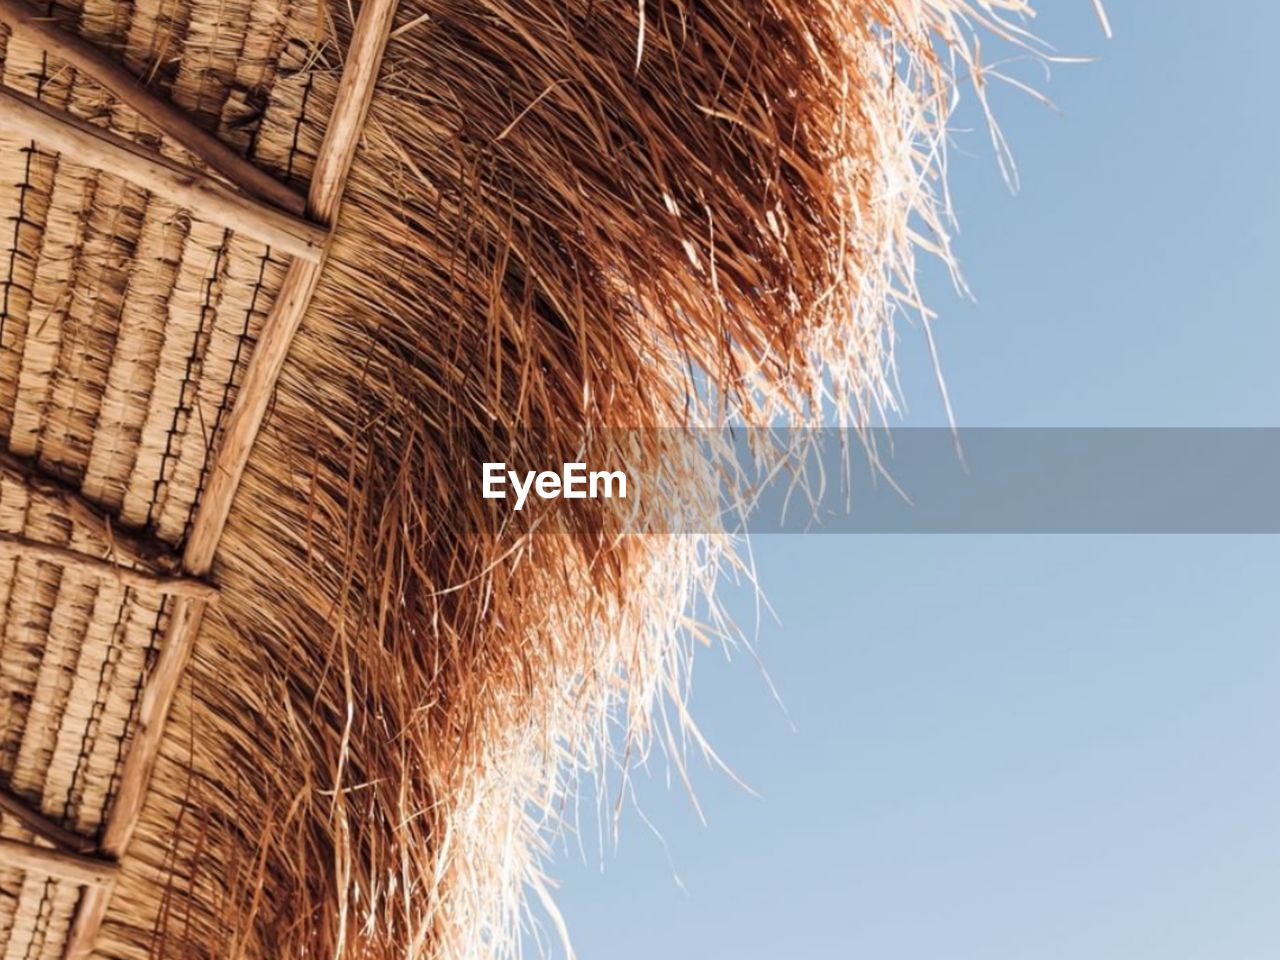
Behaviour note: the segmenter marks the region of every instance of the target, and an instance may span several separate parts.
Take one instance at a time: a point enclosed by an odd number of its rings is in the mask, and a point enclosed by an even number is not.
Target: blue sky
[[[815,535],[755,538],[760,581],[778,616],[759,623],[757,644],[795,723],[781,715],[750,657],[699,653],[693,709],[722,757],[762,796],[754,799],[715,770],[694,766],[707,826],[659,772],[640,783],[639,800],[667,847],[633,814],[626,815],[619,849],[585,860],[572,847],[557,861],[562,904],[580,960],[864,958],[878,960],[1254,960],[1280,957],[1280,642],[1280,544],[1272,537],[853,537]],[[1102,40],[1088,0],[1045,0],[1035,28],[1065,52],[1102,58],[1090,66],[1057,67],[1047,88],[1061,115],[1007,91],[996,97],[1022,173],[1022,193],[1009,196],[980,130],[959,134],[952,161],[962,263],[978,302],[961,302],[934,274],[927,277],[952,401],[964,426],[1280,426],[1280,273],[1274,224],[1280,222],[1273,68],[1280,4],[1242,0],[1229,7],[1186,1],[1108,3],[1116,39]],[[938,424],[942,416],[920,332],[904,329],[900,359],[911,424]],[[749,631],[756,631],[750,591],[728,591],[731,605]]]

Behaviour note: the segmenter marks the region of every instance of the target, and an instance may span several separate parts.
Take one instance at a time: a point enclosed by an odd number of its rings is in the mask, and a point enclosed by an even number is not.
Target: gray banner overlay
[[[811,505],[800,500],[786,468],[760,486],[753,507],[734,527],[752,532],[979,533],[1280,533],[1280,429],[1037,429],[907,429],[871,431],[864,439],[843,431],[814,431],[799,474],[808,480],[807,492],[818,473],[827,479]]]
[[[611,503],[609,509],[636,511],[624,526],[629,533],[840,533],[1143,534],[1280,533],[1280,429],[1182,429],[1125,428],[945,429],[897,428],[860,431],[831,429],[804,431],[662,431],[643,437],[618,433],[604,447],[633,440],[650,449],[657,438],[679,469],[660,468],[652,477],[631,473],[629,501]],[[536,525],[549,532],[556,528],[555,511],[583,510],[583,500],[558,500]],[[620,463],[583,456],[591,469],[618,469]]]

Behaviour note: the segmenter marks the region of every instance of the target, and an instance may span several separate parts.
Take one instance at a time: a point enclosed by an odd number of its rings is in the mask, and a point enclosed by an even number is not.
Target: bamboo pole
[[[17,535],[0,532],[0,557],[20,556],[78,570],[90,576],[118,582],[124,586],[143,592],[196,598],[206,602],[215,602],[220,594],[217,587],[199,579],[187,576],[170,576],[122,566],[108,559],[104,559],[69,548],[40,542]]]
[[[44,838],[56,846],[72,852],[87,854],[95,848],[95,841],[68,830],[27,803],[20,797],[7,788],[0,786],[0,812],[16,820],[33,833]]]
[[[157,195],[163,196],[203,218],[237,232],[242,232],[296,258],[314,262],[320,260],[327,238],[327,230],[235,191],[208,176],[182,166],[157,153],[63,111],[59,111],[14,90],[0,87],[0,129],[11,135],[28,138],[79,163],[119,176]]]
[[[49,848],[10,839],[0,838],[0,859],[6,866],[44,875],[51,878],[66,880],[93,888],[113,885],[118,871],[117,865],[112,861],[83,854]]]
[[[152,91],[120,63],[80,36],[66,29],[24,0],[0,0],[0,23],[6,24],[17,35],[31,42],[94,80],[210,168],[247,193],[300,217],[305,211],[305,199],[298,193],[253,164],[215,136],[197,125],[187,113]]]
[[[236,493],[292,341],[318,285],[324,260],[315,263],[294,260],[267,318],[210,469],[208,483],[199,502],[183,556],[183,568],[194,577],[209,573]],[[205,603],[184,597],[176,600],[158,659],[142,693],[133,737],[103,835],[102,850],[115,857],[124,856],[138,824],[158,755],[168,714],[203,619]],[[398,0],[364,0],[359,13],[329,125],[317,159],[316,176],[308,190],[308,211],[316,220],[329,226],[335,221],[373,93]],[[87,960],[110,902],[111,889],[102,887],[85,890],[68,938],[65,960]]]

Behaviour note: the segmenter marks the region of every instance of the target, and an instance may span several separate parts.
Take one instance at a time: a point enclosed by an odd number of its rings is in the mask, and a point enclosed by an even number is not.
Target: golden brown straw
[[[85,890],[0,870],[0,947],[33,959],[92,949],[102,956],[468,960],[516,953],[529,898],[551,903],[543,864],[581,776],[600,776],[622,794],[626,766],[663,747],[676,761],[702,743],[684,708],[693,640],[716,635],[718,623],[694,624],[733,548],[718,537],[627,536],[617,505],[586,500],[553,535],[476,495],[479,462],[502,459],[525,470],[589,458],[678,490],[696,468],[660,427],[729,423],[871,422],[892,408],[893,316],[919,307],[913,260],[919,248],[947,254],[944,133],[956,66],[972,68],[973,31],[985,25],[1018,40],[1021,0],[727,0],[716,4],[517,0],[409,0],[381,3],[66,0],[61,20],[277,180],[310,187],[309,215],[334,230],[323,267],[283,261],[212,210],[190,211],[115,174],[0,131],[0,266],[0,427],[14,453],[63,479],[141,541],[182,545],[185,574],[214,573],[222,595],[215,615],[188,597],[165,602],[85,569],[52,570],[28,556],[1,562],[0,598],[10,609],[0,641],[0,773],[45,816],[97,838],[122,861],[113,884]],[[18,35],[4,46],[3,85],[176,163],[187,160],[162,127]],[[101,558],[114,528],[0,470],[0,533]],[[349,92],[389,36],[372,100]],[[351,18],[382,10],[371,47]],[[28,844],[20,826],[2,818],[6,838]]]

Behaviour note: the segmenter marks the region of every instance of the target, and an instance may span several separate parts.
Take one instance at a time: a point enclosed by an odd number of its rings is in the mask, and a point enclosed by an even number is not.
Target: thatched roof
[[[6,957],[282,956],[471,958],[510,949],[526,884],[537,887],[540,841],[578,764],[594,762],[618,713],[642,750],[654,702],[678,694],[686,660],[680,627],[690,594],[714,578],[718,547],[689,538],[613,538],[610,516],[585,506],[570,535],[529,536],[474,496],[476,464],[494,452],[531,463],[560,463],[593,428],[813,416],[829,400],[864,415],[885,400],[892,302],[910,301],[915,233],[942,237],[929,185],[949,90],[937,42],[964,44],[962,16],[1023,8],[1012,0],[736,0],[714,3],[503,0],[364,0],[357,26],[347,5],[298,0],[60,0],[43,11],[87,44],[66,46],[36,25],[0,34],[0,349],[0,710],[0,949]],[[141,79],[164,108],[110,86],[111,65]],[[660,440],[614,454],[641,467],[663,462]],[[178,142],[180,121],[213,135]],[[377,88],[366,119],[362,77]]]

